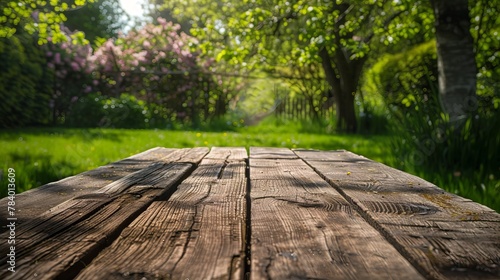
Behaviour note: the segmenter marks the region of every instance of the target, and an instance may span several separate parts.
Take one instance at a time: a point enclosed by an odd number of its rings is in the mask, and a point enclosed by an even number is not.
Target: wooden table
[[[155,148],[126,159],[19,194],[15,198],[15,228],[2,226],[0,279],[300,279],[500,279],[500,215],[491,209],[440,189],[424,180],[346,151],[291,150],[282,148],[251,148],[248,157],[245,148],[211,148],[175,149]],[[9,272],[12,248],[7,239],[14,231],[15,273]],[[6,211],[8,201],[6,197],[0,201],[2,209],[0,220],[12,222]]]

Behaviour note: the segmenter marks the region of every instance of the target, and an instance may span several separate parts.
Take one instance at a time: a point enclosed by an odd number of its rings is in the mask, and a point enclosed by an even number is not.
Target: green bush
[[[478,168],[482,165],[492,166],[497,165],[495,156],[499,140],[499,115],[492,100],[494,96],[478,96],[476,109],[460,127],[456,127],[450,124],[447,117],[442,111],[440,106],[437,79],[437,68],[436,51],[434,42],[429,42],[416,47],[404,53],[388,56],[374,66],[370,71],[375,88],[382,94],[391,114],[391,129],[398,139],[393,144],[399,152],[401,159],[399,163],[403,165],[420,165],[434,168],[435,165],[449,169],[459,169]]]
[[[49,106],[51,94],[52,75],[45,67],[45,60],[43,52],[39,49],[32,37],[25,34],[20,34],[9,38],[0,38],[0,101],[0,127],[16,127],[28,125],[46,124],[50,122],[51,118],[51,111]]]
[[[371,92],[375,91],[383,97],[384,103],[399,110],[399,113],[403,114],[424,108],[416,106],[418,104],[424,104],[427,109],[439,107],[437,96],[437,58],[435,41],[430,41],[407,51],[402,53],[391,55],[386,55],[367,72],[365,85],[362,87],[366,91]]]
[[[387,112],[384,107],[383,104],[379,104],[378,100],[371,100],[363,99],[357,102],[358,108],[357,108],[359,119],[358,131],[363,134],[386,134],[388,130],[388,119]]]
[[[73,103],[67,116],[65,124],[71,127],[98,127],[121,128],[143,128],[147,127],[150,120],[149,113],[143,101],[138,100],[134,96],[127,94],[121,94],[120,98],[107,97],[96,94],[89,94]]]

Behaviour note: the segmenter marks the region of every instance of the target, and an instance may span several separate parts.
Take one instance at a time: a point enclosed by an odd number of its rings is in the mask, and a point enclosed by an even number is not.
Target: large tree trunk
[[[438,60],[439,82],[439,87],[442,107],[445,113],[449,114],[450,120],[458,125],[468,114],[476,108],[476,76],[477,72],[473,47],[473,39],[470,33],[470,19],[468,7],[468,0],[430,0],[434,10]]]
[[[357,122],[355,113],[354,100],[354,94],[347,92],[341,92],[341,94],[335,95],[335,100],[337,105],[336,110],[337,124],[337,129],[342,132],[353,133],[357,132]]]
[[[322,48],[319,54],[322,60],[322,64],[327,81],[333,90],[334,99],[336,104],[337,130],[341,132],[354,133],[357,131],[357,123],[354,102],[362,67],[367,58],[363,58],[354,60],[348,60],[342,52],[341,46],[337,46],[333,59],[331,58],[329,53],[326,48]],[[331,64],[333,60],[336,64]]]

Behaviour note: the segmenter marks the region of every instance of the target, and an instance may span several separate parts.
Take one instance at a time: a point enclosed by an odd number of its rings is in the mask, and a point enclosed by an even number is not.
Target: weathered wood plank
[[[203,159],[201,163],[193,174],[188,178],[186,182],[194,180],[195,181],[201,178],[208,178],[208,177],[220,179],[238,179],[245,180],[246,176],[245,174],[246,162],[238,160],[234,161],[207,159]],[[226,169],[227,166],[230,166],[231,168]]]
[[[175,153],[181,152],[183,156],[189,150],[172,150],[161,158],[157,153],[154,163],[142,169],[127,175],[115,181],[92,192],[75,197],[57,205],[44,212],[31,217],[23,217],[24,223],[17,223],[17,239],[29,238],[33,242],[37,243],[37,239],[30,232],[37,235],[47,232],[45,221],[53,220],[56,225],[55,229],[59,231],[63,229],[61,224],[54,221],[59,221],[69,227],[74,222],[83,219],[102,205],[112,200],[112,196],[127,189],[141,181],[153,184],[153,180],[159,176],[147,177],[153,173],[161,169],[174,160],[180,159]],[[174,166],[166,166],[172,170],[172,174],[177,173],[175,164]],[[193,151],[194,157],[199,155],[200,151],[198,149]],[[79,215],[71,216],[73,211]],[[209,151],[205,148],[205,154]],[[63,216],[68,213],[68,217]],[[41,239],[45,238],[42,235]]]
[[[377,230],[370,226],[352,207],[344,198],[308,166],[304,162],[292,159],[279,159],[275,160],[255,159],[250,153],[251,225],[251,279],[258,279],[423,279],[420,275]],[[261,168],[268,170],[269,174],[260,173]]]
[[[26,239],[22,234],[16,242],[17,272],[13,274],[8,273],[4,270],[0,271],[0,278],[4,279],[29,278],[37,274],[39,279],[52,279],[56,277],[69,278],[77,272],[95,256],[106,244],[111,242],[122,229],[128,224],[156,198],[160,196],[173,186],[191,169],[191,165],[184,163],[172,163],[164,169],[159,169],[155,175],[164,179],[147,187],[148,182],[138,182],[137,187],[133,186],[127,191],[114,197],[113,202],[102,204],[94,213],[79,215],[90,208],[86,206],[75,211],[71,208],[67,209],[64,213],[60,213],[63,218],[56,216],[52,219],[40,220],[40,227],[36,227],[34,235]],[[44,224],[47,231],[39,231]],[[85,204],[85,198],[82,198],[82,204]]]
[[[175,152],[170,155],[169,154],[169,158],[170,162],[182,162],[196,164],[200,162],[209,152],[209,149],[205,147],[198,147],[194,148],[187,148],[175,150]]]
[[[140,170],[150,165],[160,158],[164,158],[173,153],[176,149],[154,148],[130,157],[74,176],[68,177],[59,181],[50,183],[28,191],[16,195],[16,215],[19,225],[33,217],[35,217],[55,206],[69,199],[91,193],[127,175]],[[7,216],[6,207],[0,208],[0,219],[5,221]],[[0,205],[7,205],[6,198],[0,199]],[[1,224],[0,233],[6,230],[5,225]]]
[[[210,152],[206,157],[205,155],[205,159],[225,159],[233,161],[240,160],[244,160],[248,158],[246,149],[243,147],[213,147]]]
[[[64,273],[74,273],[81,266],[81,262],[85,262],[93,258],[99,249],[107,242],[112,241],[113,237],[156,198],[160,197],[166,193],[191,171],[193,164],[184,162],[171,164],[169,156],[156,160],[163,163],[155,164],[126,177],[133,177],[133,180],[117,180],[122,182],[124,187],[111,188],[112,192],[97,192],[73,198],[30,220],[21,226],[16,233],[16,255],[19,260],[17,264],[20,273],[16,273],[14,278],[28,276],[36,274],[46,279],[50,279]],[[191,156],[187,150],[186,157],[193,159],[197,157],[201,160],[201,150],[196,148]],[[7,271],[3,269],[0,273],[0,278],[14,275],[1,275]],[[4,251],[6,244],[0,244],[0,250]],[[1,256],[0,260],[4,265],[5,257]],[[150,171],[151,167],[154,167],[154,174]],[[111,183],[116,186],[121,184]],[[98,226],[104,221],[104,225]],[[206,148],[205,154],[209,152]],[[117,188],[121,190],[116,192]]]
[[[294,159],[298,158],[290,149],[284,148],[279,148],[259,147],[250,147],[250,157],[256,159]]]
[[[302,160],[298,159],[289,159],[285,160],[275,159],[261,159],[257,160],[252,157],[250,160],[252,163],[250,167],[252,174],[252,180],[267,180],[292,179],[294,178],[299,180],[303,178],[307,178],[312,174],[314,174],[308,166],[304,164]]]
[[[243,275],[245,214],[246,208],[245,202],[246,182],[244,175],[246,167],[243,161],[228,161],[224,159],[204,159],[196,170],[179,186],[177,191],[166,201],[156,201],[121,233],[120,237],[100,254],[91,264],[78,275],[77,279],[132,279],[144,277],[148,279],[241,279]]]
[[[247,156],[244,148],[215,148],[175,149],[157,148],[99,169],[103,172],[89,171],[96,176],[82,177],[85,173],[57,182],[51,186],[31,191],[42,198],[30,201],[41,205],[25,205],[30,212],[16,229],[16,275],[6,271],[6,257],[0,256],[0,279],[68,279],[76,276],[80,279],[177,279],[248,279],[244,272],[251,271],[251,279],[273,278],[282,279],[398,279],[402,278],[421,279],[422,275],[432,279],[499,279],[500,245],[500,215],[489,208],[446,192],[419,178],[344,151],[326,152],[298,150],[294,153],[286,149],[251,148],[257,155],[250,157],[250,178],[245,177]],[[246,205],[245,192],[251,186],[250,204]],[[32,198],[25,193],[18,196],[26,203]],[[69,192],[52,199],[54,192],[65,190]],[[0,252],[7,251],[7,242],[0,244]],[[181,181],[178,190],[166,201],[173,189]],[[250,253],[250,264],[246,264],[246,253]],[[201,162],[200,166],[193,171],[192,166]]]
[[[345,151],[320,152],[316,151],[296,151],[297,155],[302,158],[320,174],[348,200],[358,207],[363,216],[374,226],[406,257],[427,277],[434,279],[500,279],[500,215],[487,207],[447,192],[422,179]]]

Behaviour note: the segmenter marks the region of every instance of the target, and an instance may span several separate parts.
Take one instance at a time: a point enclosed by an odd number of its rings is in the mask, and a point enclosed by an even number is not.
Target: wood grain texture
[[[158,148],[154,148],[144,152],[130,157],[74,176],[68,177],[59,181],[50,183],[39,187],[16,195],[16,215],[19,225],[30,219],[37,216],[55,206],[65,201],[75,197],[91,193],[129,174],[140,170],[152,164],[159,159],[166,157],[175,151],[174,149]],[[7,216],[7,207],[1,207],[0,212],[0,220],[5,221]],[[6,198],[0,199],[0,205],[7,205]],[[2,222],[2,228],[0,228],[0,232],[4,232],[6,229]]]
[[[245,148],[214,148],[172,149],[156,148],[115,163],[17,195],[16,203],[21,209],[16,227],[16,274],[7,271],[6,254],[0,255],[0,279],[152,279],[424,279],[500,279],[500,214],[482,205],[449,193],[419,178],[346,151],[289,150],[282,148],[251,148],[249,157]],[[8,252],[9,243],[0,244],[0,252]],[[0,238],[6,240],[8,232],[2,232]]]
[[[233,161],[240,160],[244,160],[248,158],[246,149],[243,147],[215,147],[211,148],[210,153],[203,158],[206,159],[225,159]]]
[[[16,242],[17,272],[13,275],[5,269],[0,270],[0,279],[27,279],[34,276],[38,279],[52,279],[58,277],[68,278],[84,266],[108,243],[112,241],[123,228],[127,225],[155,199],[162,196],[191,170],[191,164],[183,163],[171,163],[157,170],[155,174],[139,180],[127,190],[112,197],[103,193],[78,197],[66,202],[61,208],[45,214],[25,225],[33,225],[29,227],[20,229]],[[2,265],[6,260],[2,256]]]
[[[351,153],[343,151],[322,152],[301,150],[295,152],[319,173],[362,213],[366,220],[374,226],[409,260],[429,279],[500,279],[500,215],[487,207],[447,192],[422,179]]]
[[[306,179],[310,176],[316,175],[316,173],[299,159],[289,159],[285,160],[275,159],[256,159],[252,157],[249,159],[252,176],[252,180],[271,180],[290,179],[294,178],[298,180],[302,179]]]
[[[250,147],[250,157],[256,159],[294,159],[298,158],[290,149],[284,148],[279,148],[259,147]]]
[[[194,148],[189,148],[177,149],[170,155],[168,157],[169,162],[180,162],[196,164],[198,163],[209,153],[210,149],[206,147],[198,147]]]
[[[121,233],[120,237],[100,254],[91,264],[78,275],[77,279],[140,279],[144,277],[148,279],[242,279],[243,272],[246,208],[245,194],[246,190],[245,163],[241,161],[232,161],[224,159],[215,159],[204,159],[196,170],[180,185],[175,193],[166,201],[156,201]]]
[[[117,233],[154,200],[166,193],[191,171],[193,164],[184,161],[195,162],[208,152],[208,148],[200,149],[175,150],[167,155],[155,159],[155,163],[122,178],[94,192],[75,197],[62,203],[35,217],[31,217],[24,223],[16,227],[16,256],[21,260],[16,264],[23,273],[16,273],[14,278],[37,274],[46,279],[50,279],[64,273],[69,274],[86,260],[91,259],[106,242],[110,242]],[[65,248],[61,242],[70,244],[79,250],[61,250]],[[8,244],[3,242],[0,246],[0,251],[7,251]],[[101,228],[97,226],[89,227],[85,225],[93,224],[97,225],[105,221],[105,226]],[[8,271],[4,268],[0,273],[0,278],[14,275],[1,275]],[[1,265],[6,264],[6,257],[0,256]],[[78,236],[87,236],[83,244]],[[182,154],[173,158],[171,156],[179,152]],[[171,161],[182,159],[180,163]],[[93,235],[95,229],[100,229]]]
[[[423,279],[421,275],[409,264],[383,236],[363,219],[342,196],[301,160],[289,159],[255,159],[250,153],[251,225],[251,279],[258,279]]]
[[[60,231],[63,223],[68,228],[72,223],[83,219],[101,206],[111,201],[115,195],[139,183],[149,186],[153,184],[155,180],[163,176],[149,176],[162,169],[171,170],[170,175],[175,175],[178,171],[179,167],[175,165],[167,165],[171,162],[180,158],[175,153],[182,152],[182,156],[188,153],[189,149],[185,150],[170,150],[163,156],[156,148],[156,153],[154,153],[154,163],[135,172],[129,173],[117,180],[99,188],[93,191],[67,200],[41,213],[27,217],[17,218],[23,222],[16,223],[16,231],[18,239],[30,239],[30,242],[35,243],[40,239],[46,238],[41,233],[47,233],[45,222],[52,221],[48,224],[55,224],[54,230]],[[36,192],[27,192],[24,196],[36,195],[47,196],[47,193],[52,194],[51,190],[46,188]],[[199,155],[199,150],[193,150],[194,157]],[[0,249],[7,244],[0,244]],[[23,205],[17,206],[17,195],[16,197],[16,206],[20,207]],[[71,215],[71,213],[78,213],[78,215]],[[209,151],[205,148],[205,154]],[[53,233],[48,232],[49,236]],[[68,213],[67,217],[63,216]],[[186,165],[178,165],[182,167]],[[47,207],[46,204],[43,208]]]
[[[64,210],[52,216],[42,219],[25,233],[21,233],[16,242],[16,255],[18,259],[17,266],[18,272],[12,274],[4,269],[0,273],[0,279],[27,279],[36,275],[41,279],[52,279],[56,277],[72,275],[89,263],[99,250],[116,237],[118,233],[146,208],[155,199],[159,197],[183,177],[191,169],[191,165],[186,163],[172,163],[161,169],[157,170],[156,174],[147,178],[148,182],[137,182],[136,186],[140,186],[140,189],[133,187],[113,197],[111,201],[107,200],[101,200],[95,201],[92,196],[85,196],[74,199],[75,203],[70,203]],[[159,177],[163,180],[149,180],[154,177]],[[76,204],[77,199],[82,201]]]

